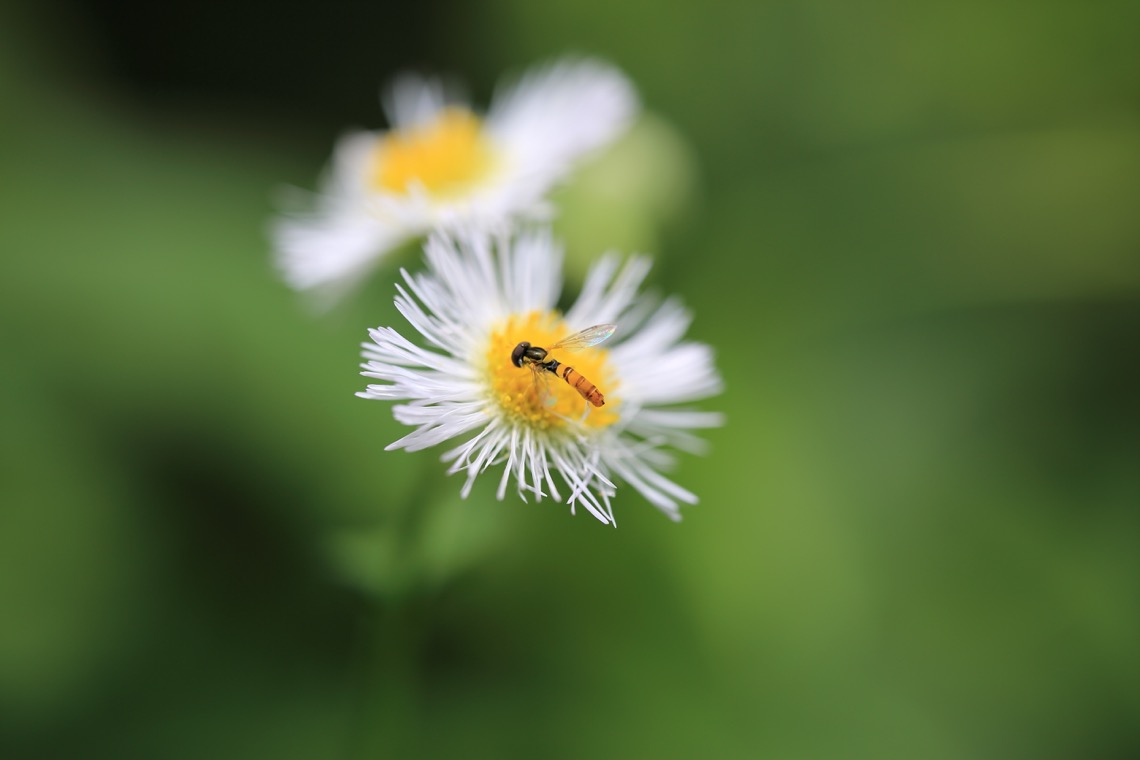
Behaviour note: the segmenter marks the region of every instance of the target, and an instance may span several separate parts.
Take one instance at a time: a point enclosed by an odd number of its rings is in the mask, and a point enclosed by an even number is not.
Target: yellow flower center
[[[535,311],[527,314],[514,315],[492,333],[485,356],[487,375],[492,399],[506,415],[521,423],[544,430],[562,428],[570,421],[582,420],[583,411],[589,410],[581,424],[594,429],[605,428],[620,419],[616,411],[620,406],[615,390],[615,377],[608,362],[608,351],[598,346],[571,351],[554,348],[557,343],[573,333],[556,313]],[[605,396],[605,406],[595,407],[563,379],[536,365],[516,367],[511,360],[512,352],[521,341],[549,350],[546,360],[556,360],[571,367]]]
[[[432,121],[403,130],[394,130],[380,137],[374,154],[371,179],[377,189],[404,194],[411,183],[419,183],[436,197],[457,194],[485,176],[494,164],[493,150],[483,133],[479,118],[464,108],[447,107]]]

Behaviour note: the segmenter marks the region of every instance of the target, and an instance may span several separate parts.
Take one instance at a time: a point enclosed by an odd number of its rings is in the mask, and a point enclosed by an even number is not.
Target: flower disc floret
[[[487,177],[495,165],[493,149],[484,132],[481,121],[467,109],[455,106],[443,108],[431,121],[391,131],[378,138],[373,160],[373,184],[379,190],[403,195],[418,186],[434,197],[443,198],[460,194]]]

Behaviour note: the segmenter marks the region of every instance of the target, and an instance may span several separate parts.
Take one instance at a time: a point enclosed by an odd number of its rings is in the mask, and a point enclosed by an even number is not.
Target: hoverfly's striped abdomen
[[[597,387],[574,369],[555,360],[551,360],[542,365],[547,369],[563,379],[585,399],[596,407],[604,406],[604,395],[598,391]]]

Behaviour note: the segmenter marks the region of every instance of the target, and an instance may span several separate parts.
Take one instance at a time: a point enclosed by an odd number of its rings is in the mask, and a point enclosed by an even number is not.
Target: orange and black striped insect
[[[556,359],[547,359],[549,351],[560,350],[577,350],[599,344],[612,336],[616,329],[614,324],[603,324],[589,327],[554,344],[549,349],[533,346],[527,341],[520,342],[511,352],[511,361],[517,367],[530,367],[538,375],[542,369],[562,378],[586,400],[597,408],[605,404],[603,395],[596,386],[571,367],[563,364]]]

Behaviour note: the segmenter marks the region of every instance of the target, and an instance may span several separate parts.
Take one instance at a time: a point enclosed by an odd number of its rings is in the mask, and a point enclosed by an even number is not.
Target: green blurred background
[[[220,758],[497,757],[1122,758],[1140,755],[1140,7],[1137,2],[743,2],[718,5],[597,2],[248,3],[27,1],[0,9],[0,216],[0,442],[0,756],[9,757]],[[499,74],[569,51],[603,55],[634,78],[653,117],[567,189],[561,230],[578,262],[607,244],[659,254],[653,286],[682,295],[698,315],[691,334],[716,346],[728,392],[704,406],[727,414],[707,457],[684,459],[676,477],[703,498],[676,526],[627,489],[616,502],[617,531],[555,505],[494,501],[490,483],[462,503],[434,453],[384,453],[399,431],[385,405],[356,400],[358,348],[368,326],[396,323],[389,268],[345,305],[317,319],[272,276],[265,231],[281,186],[312,187],[337,135],[350,126],[381,127],[377,88],[404,67],[455,73],[484,104]]]

